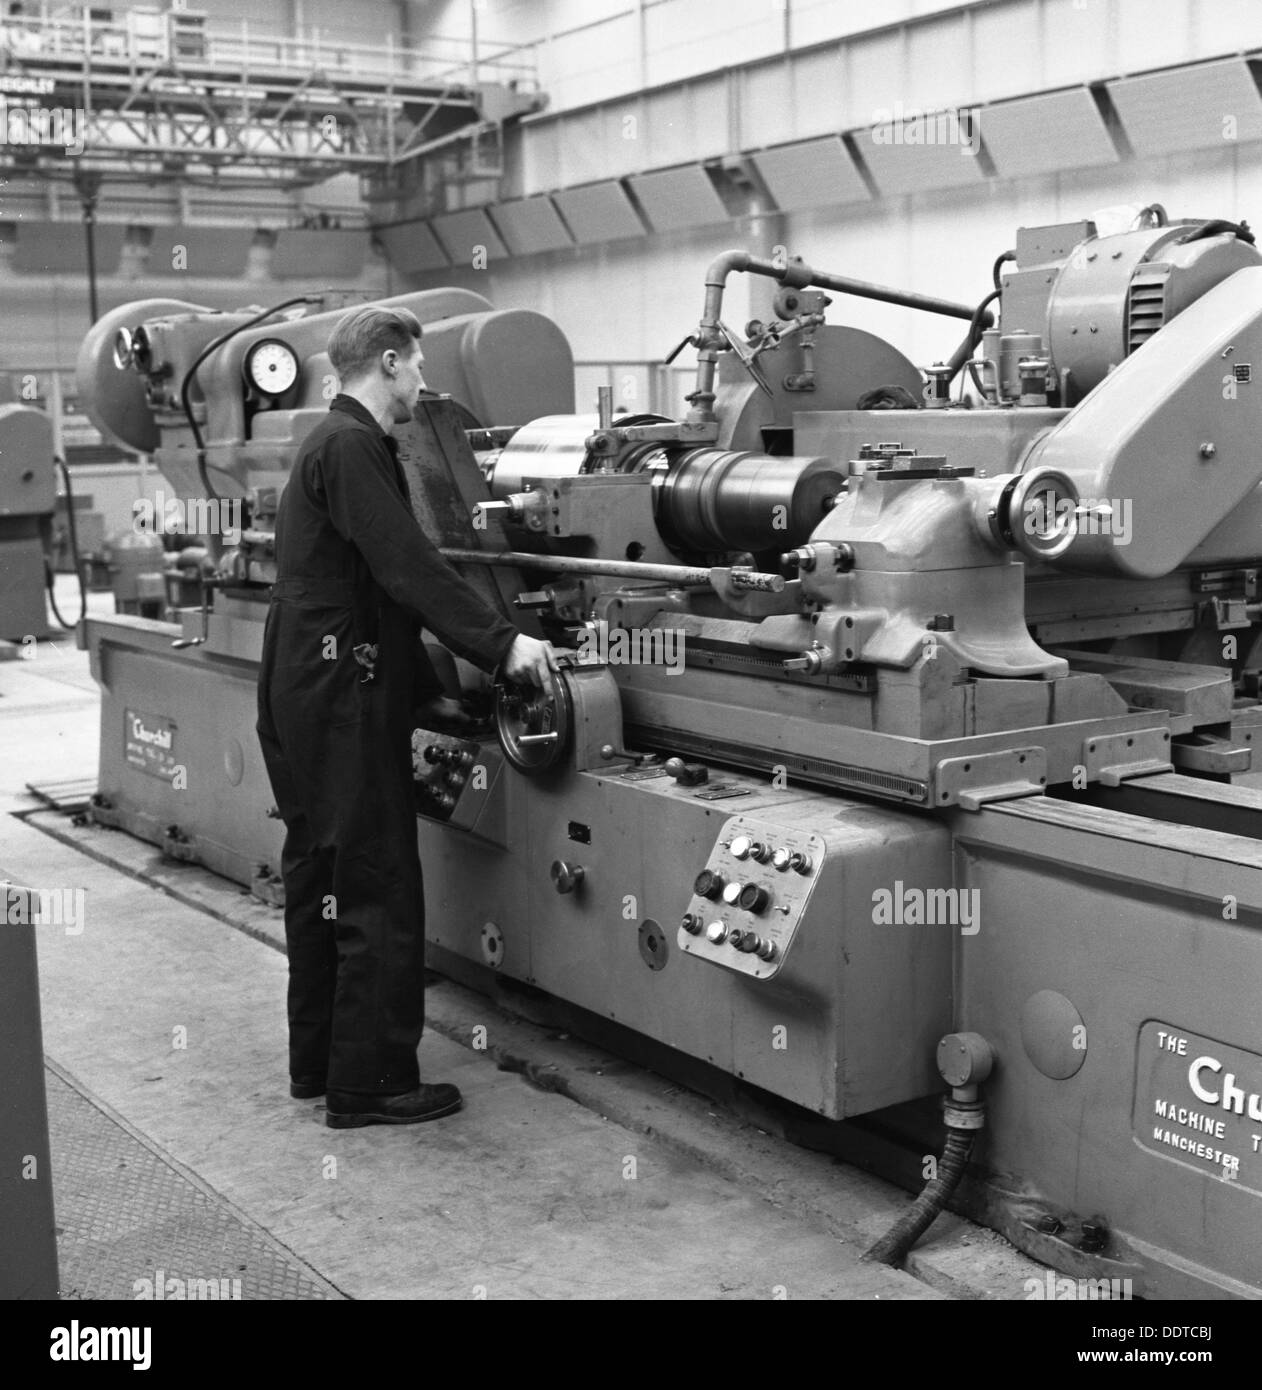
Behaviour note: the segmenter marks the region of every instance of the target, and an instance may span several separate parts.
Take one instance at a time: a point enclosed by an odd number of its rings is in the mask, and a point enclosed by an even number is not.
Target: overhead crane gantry
[[[87,10],[73,20],[15,17],[0,20],[0,90],[7,138],[0,142],[0,173],[70,178],[81,191],[110,176],[157,181],[213,180],[222,187],[250,183],[291,189],[314,185],[340,173],[357,172],[371,185],[388,182],[392,170],[430,145],[467,130],[471,140],[542,104],[530,66],[519,59],[478,52],[475,44],[463,55],[402,47],[350,45],[312,38],[273,38],[251,33],[248,25],[189,27],[189,13],[124,12],[122,22],[101,20]]]

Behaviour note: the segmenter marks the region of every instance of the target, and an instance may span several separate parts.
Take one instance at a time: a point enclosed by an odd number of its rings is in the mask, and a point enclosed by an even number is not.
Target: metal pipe
[[[697,370],[696,387],[691,397],[690,422],[713,422],[714,383],[718,354],[727,344],[719,325],[723,294],[728,275],[734,271],[765,275],[793,288],[815,287],[972,321],[974,307],[817,270],[802,261],[780,262],[756,256],[745,250],[731,249],[721,253],[707,269],[705,280],[706,289],[703,312],[697,337]]]
[[[440,552],[453,563],[473,563],[494,566],[550,569],[558,572],[656,580],[673,584],[710,587],[712,583],[711,572],[706,568],[658,563],[601,560],[567,556],[557,556],[511,551],[493,552],[469,549],[443,547]]]

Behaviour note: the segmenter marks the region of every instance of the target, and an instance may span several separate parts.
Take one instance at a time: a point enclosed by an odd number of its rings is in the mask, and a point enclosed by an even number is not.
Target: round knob
[[[713,900],[718,898],[723,888],[723,880],[720,875],[706,868],[698,874],[694,882],[694,893],[703,898]]]
[[[435,798],[439,806],[443,809],[449,811],[454,808],[457,799],[449,792],[443,792]]]
[[[793,851],[790,857],[790,866],[797,872],[804,875],[810,874],[812,868],[812,862],[810,856],[803,852]]]
[[[698,935],[702,928],[702,920],[698,915],[690,913],[683,914],[680,925],[682,929],[692,935]]]
[[[749,857],[753,843],[749,836],[741,835],[732,839],[729,849],[733,857],[739,860],[743,860]]]
[[[780,848],[774,851],[772,858],[772,862],[775,869],[779,871],[787,871],[791,865],[792,853],[788,850],[784,848]]]
[[[550,871],[550,875],[556,891],[561,894],[568,894],[574,892],[584,879],[585,871],[582,866],[559,860],[553,862]]]
[[[738,903],[741,908],[754,914],[765,912],[771,897],[766,889],[756,884],[748,884],[739,892]]]
[[[775,959],[778,954],[778,949],[775,942],[771,941],[763,941],[757,946],[756,951],[757,955],[763,960],[769,962]]]
[[[770,846],[760,842],[753,842],[750,848],[750,856],[757,862],[761,864],[767,863],[772,858],[772,851]]]
[[[763,944],[760,938],[755,932],[748,930],[741,934],[741,939],[737,944],[739,950],[745,953],[757,953]]]
[[[734,928],[729,932],[728,939],[728,944],[733,947],[739,950],[745,950],[743,943],[746,933],[738,928]]]
[[[738,883],[732,882],[725,885],[722,890],[722,900],[729,905],[736,905],[740,897],[742,890],[742,886]]]
[[[424,760],[431,765],[437,765],[444,760],[444,754],[442,749],[437,745],[429,745],[424,749],[423,754]]]
[[[706,929],[705,933],[709,941],[716,945],[721,944],[725,941],[728,935],[728,927],[721,921],[713,921]]]

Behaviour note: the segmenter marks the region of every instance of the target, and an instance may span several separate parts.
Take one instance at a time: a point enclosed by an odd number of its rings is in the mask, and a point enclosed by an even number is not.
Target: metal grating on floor
[[[97,778],[95,772],[92,776],[39,783],[27,783],[27,790],[53,810],[70,811],[86,807],[91,797],[97,791]]]
[[[164,1298],[273,1300],[336,1299],[343,1296],[261,1229],[242,1219],[228,1203],[198,1185],[50,1068],[46,1078],[62,1299],[138,1299],[161,1278]]]

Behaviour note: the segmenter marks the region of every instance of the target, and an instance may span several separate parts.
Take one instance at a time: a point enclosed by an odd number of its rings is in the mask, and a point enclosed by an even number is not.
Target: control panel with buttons
[[[477,743],[425,730],[418,730],[413,733],[412,746],[413,772],[417,796],[417,808],[420,813],[444,821],[450,818],[472,769],[478,761],[480,748]]]
[[[761,822],[751,817],[737,816],[726,822],[705,866],[697,874],[692,887],[692,897],[679,923],[678,943],[682,951],[755,978],[766,979],[775,975],[783,964],[814,887],[825,851],[824,840],[809,831]]]
[[[497,744],[478,742],[419,728],[412,735],[412,756],[417,814],[456,829],[466,830],[494,844],[506,845],[506,799],[503,787],[503,755]]]

